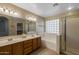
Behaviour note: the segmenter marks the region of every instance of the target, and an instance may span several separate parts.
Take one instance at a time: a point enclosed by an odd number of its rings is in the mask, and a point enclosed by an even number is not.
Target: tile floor
[[[56,55],[58,54],[54,51],[46,48],[41,48],[37,50],[30,54],[33,55]]]

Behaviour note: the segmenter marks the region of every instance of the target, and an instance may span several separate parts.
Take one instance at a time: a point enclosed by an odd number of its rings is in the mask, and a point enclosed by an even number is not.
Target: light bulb
[[[3,12],[3,8],[0,8],[0,11]]]
[[[72,8],[73,7],[68,7],[68,10],[71,10]]]
[[[10,14],[13,14],[15,12],[11,11],[10,10]]]
[[[4,11],[7,13],[9,13],[9,10],[7,9]]]

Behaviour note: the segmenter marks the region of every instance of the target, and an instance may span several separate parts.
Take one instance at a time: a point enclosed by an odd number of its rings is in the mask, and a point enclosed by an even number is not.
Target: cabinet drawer
[[[29,40],[25,41],[24,40],[24,44],[32,43],[32,39]]]
[[[37,45],[37,38],[36,38],[34,39],[33,40],[33,50],[36,50],[38,48]]]
[[[15,50],[17,49],[13,50],[13,55],[23,55],[23,51],[20,49]]]
[[[28,49],[32,49],[32,46],[29,47],[25,49],[24,48],[24,52],[30,50]]]
[[[12,50],[11,45],[7,45],[7,46],[0,47],[0,55],[8,55],[12,54]]]
[[[23,53],[23,42],[19,42],[21,43],[17,43],[13,44],[13,54],[16,55],[22,55]]]
[[[29,44],[24,44],[24,48],[28,48],[28,47],[32,46],[32,43],[27,43]]]
[[[32,51],[32,49],[30,49],[26,51],[25,50],[24,55],[27,54],[31,53]]]
[[[24,49],[24,54],[30,54],[28,53],[32,52],[32,47],[27,47],[29,48]]]

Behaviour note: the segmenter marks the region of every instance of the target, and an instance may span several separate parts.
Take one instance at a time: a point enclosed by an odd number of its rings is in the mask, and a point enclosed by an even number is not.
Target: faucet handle
[[[8,41],[12,41],[14,39],[10,38],[9,37]]]

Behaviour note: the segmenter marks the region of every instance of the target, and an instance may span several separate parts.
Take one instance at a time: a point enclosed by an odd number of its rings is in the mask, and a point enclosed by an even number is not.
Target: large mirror
[[[24,32],[24,34],[28,34],[31,33],[29,34],[36,33],[36,22],[32,21],[26,21],[20,18],[8,17],[10,19],[7,19],[7,17],[1,16],[0,17],[0,37],[4,36],[15,35],[22,35]]]
[[[6,17],[0,16],[0,36],[7,36],[9,33],[8,28],[9,30],[8,25],[8,19]]]

